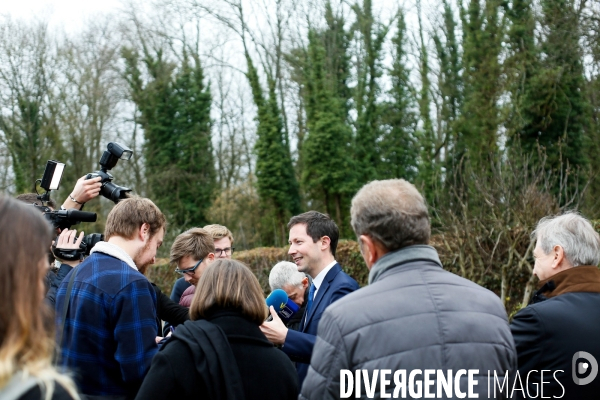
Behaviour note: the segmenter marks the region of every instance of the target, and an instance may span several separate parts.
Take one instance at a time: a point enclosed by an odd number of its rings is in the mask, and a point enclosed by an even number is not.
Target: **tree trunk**
[[[525,287],[522,303],[523,307],[527,306],[532,295],[533,291],[533,285],[535,281],[535,276],[532,272],[532,274]]]

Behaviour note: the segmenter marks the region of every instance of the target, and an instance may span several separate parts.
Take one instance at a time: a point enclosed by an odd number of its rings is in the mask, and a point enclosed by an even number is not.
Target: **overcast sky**
[[[47,18],[51,27],[62,26],[66,31],[71,32],[81,28],[82,21],[88,17],[98,13],[104,13],[117,10],[121,4],[121,0],[1,0],[2,5],[0,8],[2,14],[8,14],[15,18],[19,18],[29,19],[35,16]]]
[[[51,28],[59,26],[63,28],[68,32],[72,32],[77,30],[82,27],[82,23],[86,18],[98,13],[106,13],[119,10],[122,6],[124,0],[0,0],[0,14],[8,14],[16,18],[22,18],[29,19],[35,16],[42,17],[48,20]],[[383,11],[384,15],[390,13],[397,8],[397,4],[403,4],[405,7],[410,9],[415,2],[414,0],[374,0],[374,9],[375,13]],[[430,2],[427,0],[422,0],[424,5]],[[428,13],[424,8],[424,15]]]

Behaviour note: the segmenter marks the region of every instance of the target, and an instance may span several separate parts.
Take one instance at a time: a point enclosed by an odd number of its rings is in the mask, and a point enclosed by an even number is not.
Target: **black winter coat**
[[[165,321],[174,326],[181,324],[190,319],[189,316],[189,309],[178,304],[173,301],[163,293],[159,287],[153,283],[151,284],[155,290],[157,297],[157,316],[160,320]],[[168,330],[164,335],[168,334]],[[160,335],[160,328],[159,333]]]
[[[206,319],[221,328],[229,341],[241,378],[246,400],[271,400],[296,399],[298,391],[297,375],[293,365],[287,356],[272,345],[265,337],[256,324],[244,318],[238,311],[222,310],[212,314]],[[184,340],[178,339],[177,330],[173,336],[155,356],[150,369],[137,395],[137,400],[166,399],[185,400],[208,398],[211,391],[207,386],[216,382],[207,382],[208,372],[199,373],[195,359],[203,354],[194,354]],[[186,322],[184,326],[196,323],[195,321]],[[207,364],[212,366],[211,359],[207,359]]]
[[[541,398],[540,388],[541,380],[541,370],[545,370],[543,381],[543,396],[560,398],[564,400],[575,399],[591,399],[600,397],[600,371],[595,371],[599,374],[588,384],[576,385],[573,378],[573,367],[583,363],[593,367],[593,363],[582,358],[573,359],[575,354],[582,351],[589,353],[596,361],[596,369],[600,360],[600,272],[597,267],[580,266],[558,273],[546,281],[540,282],[543,286],[534,297],[534,303],[521,310],[514,316],[511,327],[517,349],[519,373],[525,387],[528,372],[533,371],[529,376],[530,396]],[[579,379],[590,375],[590,367],[585,374],[575,374]]]
[[[191,285],[182,277],[175,282],[171,293],[170,298],[175,304],[179,305],[180,298],[185,290]],[[180,323],[170,321],[166,319],[162,319],[165,321],[163,329],[163,336],[167,336],[170,331],[171,326],[176,326]]]

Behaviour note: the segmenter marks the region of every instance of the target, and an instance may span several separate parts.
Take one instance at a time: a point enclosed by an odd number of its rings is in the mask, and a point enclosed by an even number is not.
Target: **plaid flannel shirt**
[[[152,358],[157,353],[156,336],[156,294],[149,281],[139,272],[117,258],[98,252],[88,257],[85,261],[65,277],[57,293],[56,306],[56,322],[59,330],[61,326],[67,287],[72,273],[77,273],[72,289],[60,351],[60,364],[72,373],[82,393],[90,395],[134,395],[139,388],[150,366]]]

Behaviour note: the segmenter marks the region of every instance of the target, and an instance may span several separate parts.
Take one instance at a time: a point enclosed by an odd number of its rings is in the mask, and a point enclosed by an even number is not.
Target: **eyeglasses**
[[[200,259],[194,266],[194,267],[186,269],[180,269],[177,267],[175,271],[175,272],[184,275],[182,274],[186,274],[193,275],[195,271],[199,266],[203,260],[204,259]]]
[[[233,252],[236,249],[232,247],[228,248],[230,247],[222,249],[216,248],[215,251],[215,256],[218,257],[222,256],[223,254],[223,252],[226,256],[230,256]]]

